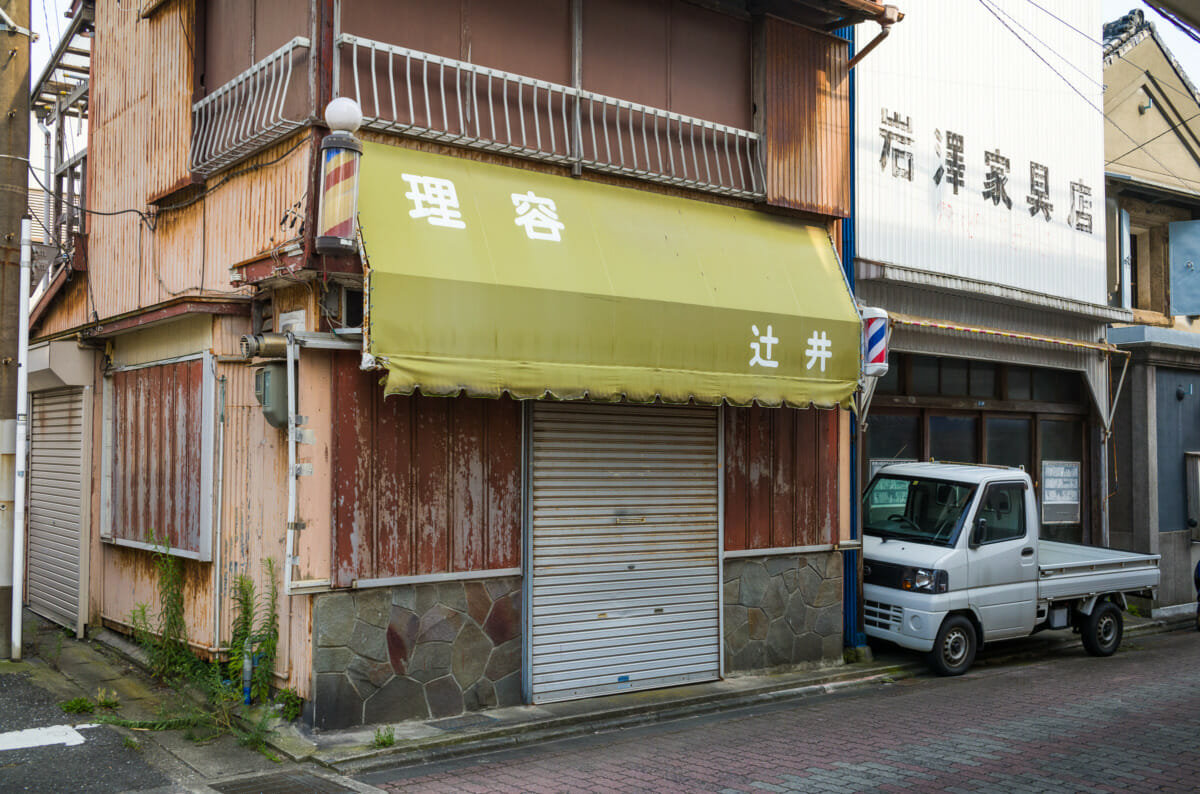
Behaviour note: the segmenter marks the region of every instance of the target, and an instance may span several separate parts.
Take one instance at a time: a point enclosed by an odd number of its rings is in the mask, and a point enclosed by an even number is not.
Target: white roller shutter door
[[[81,574],[83,447],[84,442],[83,389],[31,394],[28,518],[27,596],[29,608],[38,614],[74,630],[79,631]]]
[[[536,703],[719,678],[720,670],[718,417],[716,408],[613,406],[535,402],[531,435],[531,514],[530,695]]]

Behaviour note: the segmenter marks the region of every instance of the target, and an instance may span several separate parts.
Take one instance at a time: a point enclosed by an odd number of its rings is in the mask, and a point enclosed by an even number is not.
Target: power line
[[[1200,38],[1195,31],[1185,24],[1171,13],[1150,3],[1143,0],[1144,4],[1148,6],[1162,17],[1176,27],[1186,35],[1198,43],[1200,43]]]
[[[1089,75],[1056,50],[1052,46],[1041,39],[1000,7],[996,5],[996,9],[1036,41],[1089,81],[1099,87],[1103,88],[1104,83],[1095,79]]]
[[[1034,0],[1026,0],[1032,5],[1086,39],[1090,42],[1102,47],[1102,42],[1094,38],[1089,34],[1081,30],[1052,12]]]
[[[1023,38],[988,4],[987,0],[978,0],[981,5],[1007,30],[1019,41],[1040,61],[1049,69],[1090,107],[1111,123],[1113,127],[1133,143],[1139,143],[1136,139],[1122,128],[1105,113],[1102,107],[1098,106],[1059,71],[1039,52]],[[1163,169],[1164,173],[1174,175],[1169,168],[1147,151],[1146,155]],[[1176,181],[1187,190],[1192,190],[1183,180],[1175,176]]]
[[[1151,143],[1200,117],[1200,113],[1195,114],[1172,125],[1162,132],[1118,156],[1112,159],[1106,161],[1106,164],[1112,164],[1138,151]]]

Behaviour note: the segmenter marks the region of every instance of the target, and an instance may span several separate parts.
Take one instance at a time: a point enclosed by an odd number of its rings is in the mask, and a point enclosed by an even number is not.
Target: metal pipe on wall
[[[18,350],[14,496],[12,574],[11,659],[17,662],[21,658],[24,570],[27,455],[26,448],[28,417],[28,332],[31,261],[31,219],[27,216],[21,220],[21,242],[18,308]]]
[[[288,495],[284,579],[284,592],[286,596],[292,596],[293,567],[295,563],[295,528],[297,520],[298,499],[297,492],[297,414],[296,385],[297,347],[294,335],[289,331],[286,335],[288,425]]]
[[[215,654],[221,650],[220,631],[221,622],[222,582],[221,568],[222,560],[222,544],[223,482],[224,477],[223,460],[223,453],[226,419],[226,376],[222,375],[218,380],[218,408],[215,477],[215,502],[217,509],[213,518],[212,559],[213,572],[212,579],[214,605],[213,636],[210,650]]]

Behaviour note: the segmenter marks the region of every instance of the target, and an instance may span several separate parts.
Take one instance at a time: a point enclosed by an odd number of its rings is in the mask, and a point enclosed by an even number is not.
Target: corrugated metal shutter
[[[538,402],[533,407],[531,473],[531,520],[530,695],[536,703],[719,678],[718,436],[716,408],[611,406]]]
[[[29,471],[27,593],[29,607],[37,614],[78,631],[80,584],[82,451],[83,447],[83,390],[73,390],[31,394],[31,439]]]

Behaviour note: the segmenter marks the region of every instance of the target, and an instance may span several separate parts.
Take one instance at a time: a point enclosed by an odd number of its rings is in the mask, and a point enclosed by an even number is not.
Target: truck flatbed
[[[1143,554],[1101,547],[1080,545],[1046,540],[1038,540],[1039,598],[1052,600],[1085,597],[1102,593],[1154,588],[1159,584],[1159,555]]]

